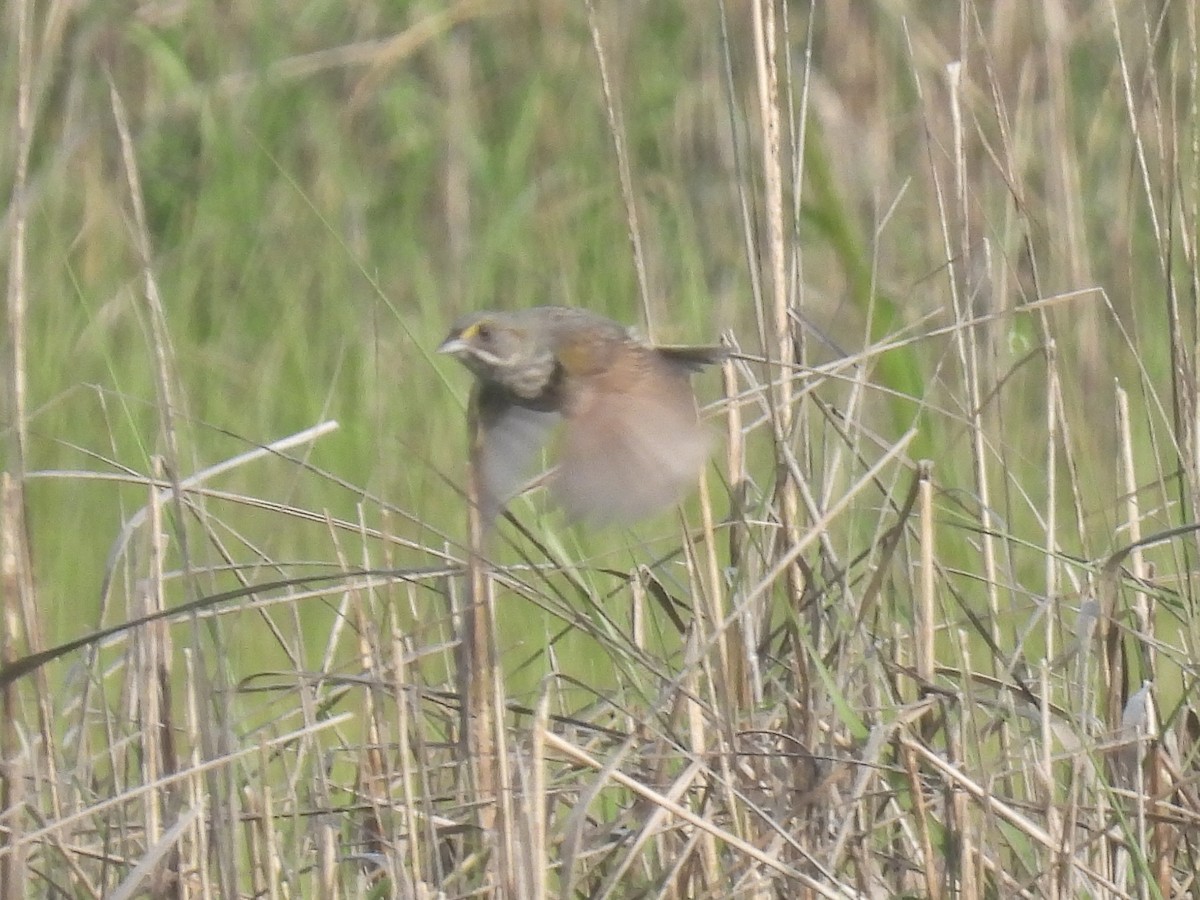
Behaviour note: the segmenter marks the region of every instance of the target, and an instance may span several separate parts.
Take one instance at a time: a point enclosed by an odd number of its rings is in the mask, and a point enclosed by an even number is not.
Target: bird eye
[[[478,341],[485,344],[490,342],[493,336],[492,327],[487,323],[479,323],[476,329],[476,337]]]

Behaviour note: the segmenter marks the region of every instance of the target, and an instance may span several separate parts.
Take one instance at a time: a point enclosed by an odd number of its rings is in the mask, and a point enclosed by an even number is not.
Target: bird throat
[[[505,366],[493,375],[501,384],[530,408],[553,409],[559,400],[562,375],[561,370],[553,354],[546,352],[522,359],[520,363]]]

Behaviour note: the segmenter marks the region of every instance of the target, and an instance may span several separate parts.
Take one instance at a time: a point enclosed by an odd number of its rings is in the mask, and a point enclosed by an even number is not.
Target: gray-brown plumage
[[[512,312],[485,312],[468,315],[456,323],[438,351],[458,357],[476,376],[474,403],[479,426],[476,458],[480,469],[485,520],[490,520],[525,481],[556,424],[564,423],[551,490],[570,518],[600,523],[631,522],[678,501],[695,479],[708,456],[709,434],[699,421],[689,376],[703,366],[721,361],[726,353],[721,347],[654,347],[636,339],[620,324],[585,310],[565,307],[541,307]]]

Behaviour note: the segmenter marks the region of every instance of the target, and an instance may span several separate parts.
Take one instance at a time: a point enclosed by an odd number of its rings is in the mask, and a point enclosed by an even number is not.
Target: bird
[[[580,307],[542,306],[512,311],[485,311],[468,314],[455,322],[437,352],[456,358],[473,374],[472,405],[476,419],[474,458],[479,471],[481,514],[488,525],[528,479],[542,451],[557,430],[557,466],[549,476],[550,492],[569,520],[598,525],[629,524],[677,503],[694,483],[709,456],[710,432],[700,421],[690,375],[726,359],[724,346],[656,346],[645,342],[620,323]]]

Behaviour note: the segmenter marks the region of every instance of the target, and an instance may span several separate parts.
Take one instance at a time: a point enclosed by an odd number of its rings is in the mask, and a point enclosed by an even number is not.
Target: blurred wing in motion
[[[485,527],[490,525],[503,507],[518,491],[533,472],[540,451],[547,441],[550,432],[561,418],[556,412],[533,409],[514,404],[507,392],[493,384],[479,383],[474,400],[479,426],[475,458],[479,467],[481,516]]]
[[[714,361],[708,350],[662,352],[640,346],[627,350],[637,355],[628,366],[618,365],[580,386],[569,399],[559,470],[553,483],[554,494],[570,518],[598,524],[627,523],[664,509],[679,500],[693,484],[708,456],[711,435],[698,420],[689,374],[701,365]]]

